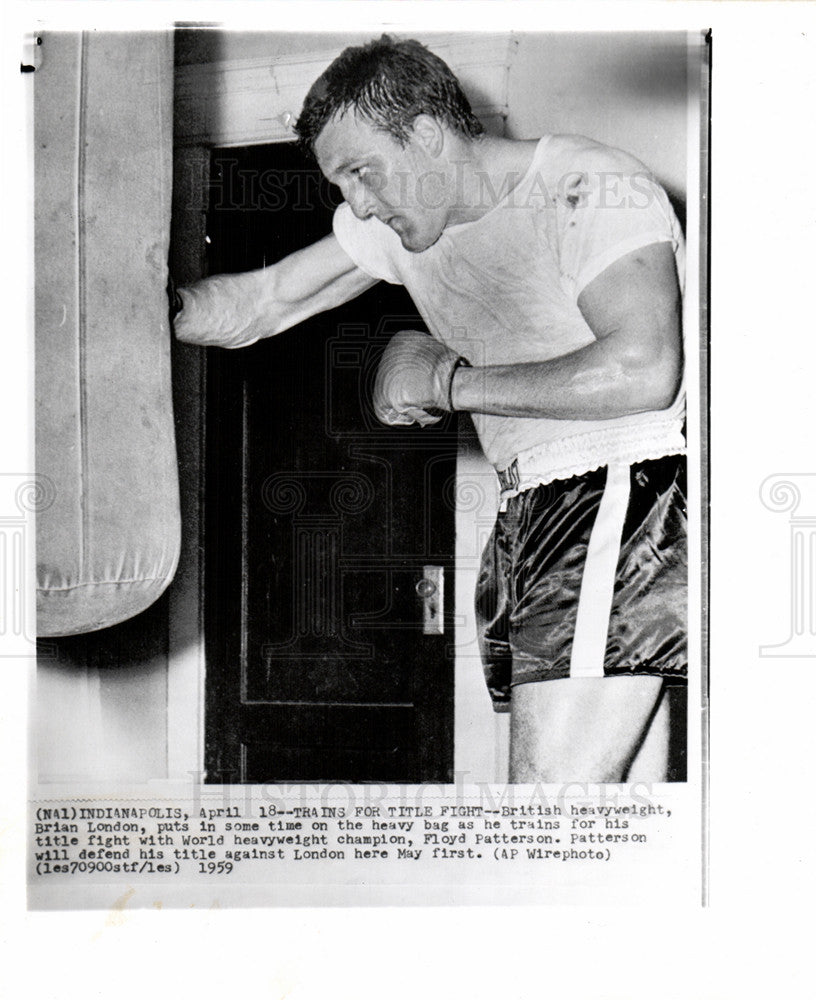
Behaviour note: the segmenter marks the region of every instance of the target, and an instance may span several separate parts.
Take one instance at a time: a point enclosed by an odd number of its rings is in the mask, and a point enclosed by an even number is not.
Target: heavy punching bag
[[[170,376],[170,338],[166,293],[171,193],[173,67],[172,33],[45,33],[34,83],[35,187],[36,405],[36,472],[49,479],[55,501],[37,516],[38,635],[62,636],[100,629],[134,616],[154,602],[172,579],[179,553],[179,501]]]

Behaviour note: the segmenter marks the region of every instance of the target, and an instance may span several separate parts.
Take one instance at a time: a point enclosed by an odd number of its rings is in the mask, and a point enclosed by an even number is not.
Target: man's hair
[[[404,147],[414,121],[419,114],[428,114],[455,132],[473,139],[483,133],[483,126],[475,116],[459,82],[444,61],[415,40],[398,41],[384,34],[380,39],[361,46],[347,48],[330,65],[310,88],[295,127],[301,146],[312,153],[315,140],[328,122],[352,109],[364,120],[391,135]]]

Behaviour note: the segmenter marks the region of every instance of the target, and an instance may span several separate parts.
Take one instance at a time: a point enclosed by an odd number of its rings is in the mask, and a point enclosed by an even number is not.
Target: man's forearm
[[[451,392],[454,409],[493,415],[534,418],[602,420],[642,412],[665,409],[673,402],[679,386],[681,361],[678,349],[664,346],[645,357],[642,352],[630,351],[612,336],[564,356],[547,361],[456,369]]]
[[[359,295],[374,283],[374,279],[360,271],[342,251],[331,236],[283,258],[280,262],[265,268],[240,274],[218,275],[204,279],[187,288],[178,289],[184,306],[174,320],[175,334],[180,340],[205,346],[240,347],[281,332],[320,312],[333,308]]]

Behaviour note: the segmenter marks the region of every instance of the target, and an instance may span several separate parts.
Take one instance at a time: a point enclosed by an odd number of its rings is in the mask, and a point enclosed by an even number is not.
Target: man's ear
[[[443,127],[435,118],[427,114],[420,114],[413,120],[412,131],[413,137],[425,150],[428,155],[434,158],[438,157],[443,150],[445,138]]]

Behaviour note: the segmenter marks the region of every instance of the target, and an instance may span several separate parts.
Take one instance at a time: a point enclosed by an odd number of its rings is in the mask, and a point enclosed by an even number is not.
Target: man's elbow
[[[657,411],[669,408],[676,399],[682,383],[682,353],[679,345],[666,345],[662,349],[650,352],[647,356],[640,359],[637,378],[639,401],[641,411]]]

